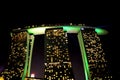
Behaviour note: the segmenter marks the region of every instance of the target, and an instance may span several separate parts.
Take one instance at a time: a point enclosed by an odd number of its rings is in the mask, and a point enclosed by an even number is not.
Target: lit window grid
[[[73,75],[72,70],[71,62],[68,61],[70,61],[68,53],[68,46],[67,48],[68,41],[66,36],[65,38],[65,34],[62,29],[60,30],[59,30],[58,29],[56,30],[55,30],[56,32],[54,33],[53,33],[54,31],[52,30],[48,30],[46,33],[46,43],[47,41],[46,46],[47,44],[46,49],[46,60],[47,60],[45,64],[45,72],[45,79],[50,79],[48,78],[55,79],[61,79],[59,80],[64,79],[73,79]],[[46,75],[46,74],[50,74],[48,75]],[[69,76],[72,75],[72,77]],[[57,30],[58,30],[59,31],[57,32]],[[57,63],[59,64],[54,64]],[[64,57],[65,56],[67,57]],[[52,64],[49,64],[50,63]],[[58,72],[60,73],[57,73]]]
[[[25,61],[26,49],[26,39],[27,35],[26,37],[27,32],[19,32],[17,33],[12,33],[11,38],[11,51],[9,55],[9,60],[8,65],[6,69],[3,69],[5,70],[1,73],[4,78],[4,79],[9,80],[10,79],[17,78],[21,79],[22,75],[24,68],[23,70]]]
[[[83,31],[82,32],[84,41],[87,55],[88,60],[89,64],[91,79],[92,79],[96,80],[94,79],[104,80],[102,79],[107,80],[112,78],[112,77],[110,73],[106,70],[107,68],[107,60],[105,58],[105,54],[102,48],[101,41],[100,43],[100,38],[98,36],[95,32],[96,31],[91,30],[93,31],[86,32],[85,30]]]

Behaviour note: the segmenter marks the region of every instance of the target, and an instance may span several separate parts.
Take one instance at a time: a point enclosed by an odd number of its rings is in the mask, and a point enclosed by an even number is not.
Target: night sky
[[[20,27],[23,28],[23,26],[35,25],[48,24],[68,24],[70,23],[77,24],[79,23],[84,24],[88,26],[99,27],[106,29],[109,31],[109,34],[105,36],[101,36],[102,40],[104,44],[104,49],[105,49],[108,56],[110,56],[109,60],[112,62],[114,57],[112,53],[113,53],[112,46],[113,34],[113,30],[112,19],[111,15],[106,15],[109,13],[103,13],[99,14],[93,13],[89,14],[91,12],[87,12],[87,11],[81,14],[76,14],[68,15],[70,14],[60,15],[54,15],[55,13],[52,14],[52,15],[48,13],[49,14],[43,14],[45,13],[40,14],[40,13],[29,14],[25,12],[21,14],[18,12],[12,14],[2,15],[0,17],[2,22],[0,23],[2,27],[0,30],[1,30],[0,35],[1,36],[0,43],[1,50],[0,55],[1,53],[0,60],[0,66],[2,67],[7,64],[8,56],[8,52],[10,41],[9,43],[10,38],[9,33],[11,30],[11,29]],[[77,58],[81,56],[75,51],[79,51],[79,48],[75,48],[75,49],[70,52],[76,52],[73,54],[75,54],[72,60],[75,60],[71,63],[74,63],[74,69],[76,69],[80,66],[81,68],[83,67],[79,64],[76,63],[81,63],[81,62],[80,58]],[[116,69],[113,69],[113,71],[116,76],[120,75],[120,70]],[[77,41],[74,41],[70,40],[72,46],[78,46],[77,43]],[[79,72],[73,72],[77,75],[82,74],[80,75],[84,75]],[[37,45],[36,49],[39,50],[39,49],[37,48],[42,47],[35,43],[35,45]],[[76,35],[73,35],[69,37],[71,38],[75,38]],[[44,62],[40,62],[42,58],[38,60],[42,65],[43,63]],[[43,52],[41,49],[40,51],[42,54],[43,56]],[[39,44],[44,44],[40,42],[39,42]],[[119,68],[118,64],[116,67]],[[84,13],[88,13],[88,14],[84,14]],[[116,65],[115,63],[112,64]],[[113,65],[110,66],[114,67]],[[43,67],[44,68],[43,66],[41,69],[41,71]],[[72,43],[75,42],[74,44]],[[39,54],[34,54],[37,55]],[[73,55],[72,53],[71,56]],[[70,48],[72,48],[71,46]],[[36,51],[35,53],[37,53]],[[78,62],[79,60],[80,62]],[[37,61],[36,63],[38,63]],[[42,77],[42,74],[41,75]]]

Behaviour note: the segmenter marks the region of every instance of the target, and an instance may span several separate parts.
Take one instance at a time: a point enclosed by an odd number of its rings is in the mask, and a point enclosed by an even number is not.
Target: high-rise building
[[[87,29],[81,30],[81,31],[83,39],[82,39],[84,43],[82,44],[84,44],[84,48],[86,52],[86,55],[85,55],[87,59],[88,63],[87,66],[88,64],[89,71],[89,75],[87,76],[91,77],[88,79],[95,80],[111,80],[112,78],[111,70],[110,70],[107,59],[105,57],[105,53],[102,47],[102,42],[101,44],[100,38],[96,32],[95,33],[95,29],[91,29],[85,28]]]
[[[61,29],[57,28],[56,29],[52,28],[54,29],[46,29],[45,34],[45,64],[44,62],[45,66],[45,74],[44,76],[45,80],[74,80],[74,74],[73,76],[72,66],[69,54],[68,47],[68,43],[67,34],[68,33],[64,32],[62,28]]]
[[[8,63],[6,67],[5,65],[5,69],[1,72],[1,74],[4,79],[5,80],[20,80],[22,77],[24,69],[25,64],[26,60],[25,62],[26,58],[26,54],[27,50],[26,51],[27,46],[26,48],[27,40],[27,32],[25,31],[12,31],[14,32],[10,33],[11,37],[11,43],[10,47],[8,61],[7,59]]]
[[[48,26],[42,27],[44,26],[31,28],[13,30],[11,33],[11,48],[9,56],[8,64],[5,68],[1,73],[2,77],[6,78],[4,79],[7,80],[12,80],[16,79],[19,80],[23,79],[22,80],[33,78],[31,79],[37,78],[34,76],[36,75],[31,73],[32,56],[34,53],[33,54],[34,41],[35,35],[39,35],[43,34],[44,36],[44,64],[43,64],[45,68],[44,69],[44,80],[78,80],[73,76],[77,75],[73,73],[73,66],[69,53],[70,51],[68,47],[69,42],[68,37],[68,33],[73,33],[77,34],[78,44],[79,42],[79,48],[81,53],[83,65],[84,73],[85,80],[110,80],[113,78],[112,75],[111,71],[108,64],[110,62],[105,58],[106,54],[103,48],[102,49],[102,44],[99,35],[104,35],[108,33],[106,30],[99,28],[85,26],[79,25],[70,25],[68,26]],[[37,80],[41,80],[43,79],[39,79]]]

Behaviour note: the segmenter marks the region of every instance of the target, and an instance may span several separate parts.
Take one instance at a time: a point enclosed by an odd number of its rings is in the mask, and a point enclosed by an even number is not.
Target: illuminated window
[[[0,77],[0,80],[4,80],[4,78],[2,77]]]

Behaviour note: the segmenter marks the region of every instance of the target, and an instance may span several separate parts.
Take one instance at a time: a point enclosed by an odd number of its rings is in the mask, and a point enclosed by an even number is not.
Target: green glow
[[[71,33],[75,33],[79,32],[81,26],[51,26],[49,27],[40,27],[27,29],[28,33],[31,34],[35,35],[40,34],[45,34],[45,30],[48,28],[63,28],[63,30],[68,32]]]
[[[34,42],[34,35],[32,35],[32,42],[30,52],[29,60],[28,73],[28,77],[30,77],[31,64],[32,55]]]
[[[85,49],[83,40],[81,30],[78,34],[78,39],[79,43],[82,56],[83,63],[85,74],[85,80],[91,80],[90,75],[89,69],[88,62]]]
[[[99,28],[95,28],[96,33],[99,35],[104,35],[108,34],[108,31],[104,29]]]
[[[79,29],[83,26],[52,26],[48,27],[40,27],[27,29],[28,33],[31,34],[37,35],[38,34],[45,34],[45,30],[48,28],[63,28],[63,30],[68,32],[69,33],[77,33],[81,30]],[[99,35],[104,35],[108,33],[108,31],[104,29],[99,28],[95,28],[96,33]]]
[[[28,33],[31,34],[35,34],[33,35],[40,34],[44,34],[45,33],[45,29],[50,28],[55,28],[53,27],[36,27],[38,28],[33,28],[27,29]]]
[[[28,55],[29,51],[28,53],[29,49],[29,34],[27,34],[27,49],[26,58],[24,70],[22,78],[22,80],[26,80],[25,79],[27,73],[28,61]]]
[[[75,33],[79,32],[80,31],[80,27],[74,26],[63,26],[64,31]]]

